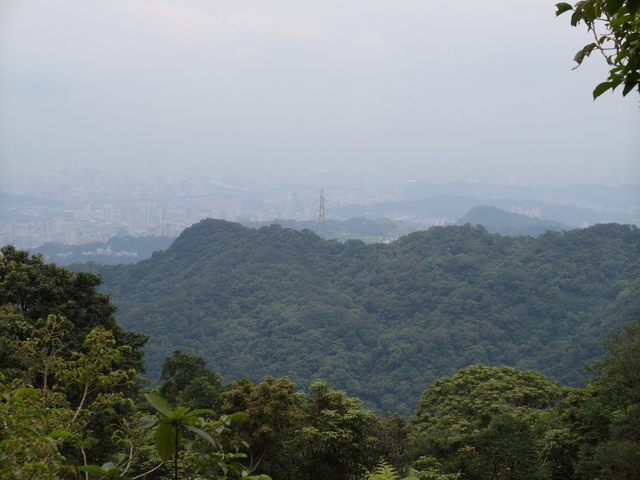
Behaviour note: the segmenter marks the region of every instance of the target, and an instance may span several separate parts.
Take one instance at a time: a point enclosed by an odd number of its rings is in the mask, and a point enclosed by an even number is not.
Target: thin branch
[[[162,462],[152,469],[137,476],[133,477],[133,479],[143,478],[144,477],[157,470],[164,465],[164,462]]]
[[[127,461],[123,464],[124,468],[122,473],[125,474],[131,467],[133,460],[137,454],[137,452],[141,449],[142,443],[143,445],[145,439],[149,432],[149,430],[145,430],[141,436],[140,441],[138,446],[135,445],[133,441],[130,444],[129,453],[129,457]],[[155,467],[154,470],[158,468],[159,467]]]
[[[85,402],[88,395],[88,390],[89,386],[87,383],[84,388],[83,395],[79,405],[76,410],[73,417],[70,422],[71,424],[75,422],[83,408]]]
[[[83,446],[80,446],[80,448],[83,458],[84,464],[85,466],[88,465],[86,454],[85,450]],[[84,474],[85,476],[85,480],[89,480],[89,472],[85,472]]]

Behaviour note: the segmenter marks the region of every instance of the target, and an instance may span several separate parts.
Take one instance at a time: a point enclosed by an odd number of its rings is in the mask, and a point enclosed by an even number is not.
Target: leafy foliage
[[[630,323],[625,325],[623,331],[616,333],[608,344],[609,355],[594,365],[593,370],[596,375],[587,388],[570,397],[564,406],[563,415],[574,437],[575,467],[582,477],[589,480],[604,478],[632,480],[640,479],[640,379],[640,323]]]
[[[115,369],[127,347],[117,347],[111,333],[98,326],[88,334],[83,345],[85,352],[71,352],[71,360],[64,359],[61,348],[66,340],[65,322],[61,316],[50,315],[46,320],[40,321],[27,339],[19,342],[19,350],[29,368],[10,382],[0,373],[0,477],[5,478],[36,478],[50,480],[77,478],[73,472],[97,475],[101,478],[131,479],[147,475],[161,467],[162,463],[146,472],[137,470],[135,455],[144,444],[145,437],[126,432],[127,421],[118,422],[119,406],[133,403],[121,391],[121,386],[132,381],[136,375],[135,370],[126,371]],[[230,421],[242,419],[242,414],[226,416],[214,422],[200,416],[213,413],[209,410],[191,410],[186,407],[172,408],[166,400],[156,394],[147,394],[148,401],[162,415],[158,418],[139,417],[138,429],[155,429],[155,448],[160,461],[172,464],[173,479],[227,479],[270,480],[267,475],[251,476],[242,461],[245,457],[229,439]],[[100,466],[91,463],[97,461],[92,446],[102,440],[96,433],[95,423],[104,415],[108,415],[111,423],[109,430],[118,440],[109,452],[110,460]],[[41,376],[39,388],[34,388],[30,382],[37,375]],[[80,400],[68,396],[80,392]]]
[[[27,324],[34,325],[40,319],[46,319],[48,315],[58,315],[65,318],[67,331],[62,351],[65,356],[73,352],[82,351],[86,335],[94,328],[101,327],[111,331],[118,346],[127,346],[122,359],[124,369],[133,368],[142,372],[144,364],[142,348],[147,339],[144,335],[122,329],[115,319],[116,308],[111,302],[109,296],[98,292],[97,288],[101,282],[100,276],[84,272],[74,273],[69,270],[44,261],[41,255],[30,255],[9,245],[0,249],[0,305],[13,305],[12,315],[20,315],[23,326]],[[14,320],[0,323],[0,332],[5,339],[20,338],[21,333],[15,328],[18,323]],[[6,362],[2,367],[13,366],[6,351],[0,358]]]
[[[66,340],[62,317],[51,315],[47,319],[40,322],[27,339],[19,342],[19,348],[30,368],[20,377],[8,382],[4,375],[0,375],[0,387],[2,394],[0,405],[0,418],[4,419],[0,437],[0,477],[5,478],[33,478],[56,479],[69,472],[72,465],[81,465],[86,454],[100,437],[95,425],[105,415],[112,419],[118,408],[130,402],[120,390],[123,385],[130,382],[135,375],[135,370],[125,371],[113,368],[120,362],[125,347],[117,347],[111,333],[99,327],[89,332],[84,343],[86,353],[73,352],[71,360],[63,359],[60,348]],[[41,387],[33,388],[33,380],[41,374]],[[68,397],[68,392],[81,394],[78,399]]]
[[[242,419],[244,414],[237,414],[212,422],[205,420],[201,415],[214,413],[210,410],[202,409],[192,411],[185,407],[178,407],[174,411],[165,399],[155,394],[147,394],[146,399],[162,416],[157,419],[140,417],[139,428],[147,429],[156,427],[155,434],[157,452],[163,462],[172,461],[173,476],[175,480],[180,478],[197,479],[204,475],[210,478],[242,478],[248,480],[270,480],[267,475],[251,476],[247,468],[238,461],[246,456],[237,452],[237,447],[232,452],[224,451],[233,446],[228,438],[230,421]],[[187,443],[184,455],[187,468],[181,472],[179,468],[179,459],[184,435],[192,432],[200,440],[204,440],[204,445],[193,440]]]
[[[332,478],[338,480],[347,480],[361,475],[375,465],[375,440],[372,436],[376,418],[373,413],[362,408],[358,399],[348,397],[342,392],[333,390],[323,381],[311,385],[308,399],[305,405],[306,423],[297,436],[295,444],[301,460],[300,470],[303,478]]]
[[[366,480],[400,480],[400,476],[397,472],[395,468],[391,465],[384,461],[380,461],[376,466],[373,472],[368,476]],[[408,477],[402,480],[419,480],[415,477]]]
[[[218,376],[206,368],[202,357],[175,352],[164,361],[164,385],[150,390],[145,397],[158,414],[146,416],[127,394],[135,391],[136,370],[121,368],[131,347],[119,344],[112,332],[99,325],[91,329],[81,340],[78,335],[82,327],[59,313],[33,319],[13,303],[0,308],[4,353],[0,382],[0,477],[4,478],[41,478],[47,480],[79,478],[165,479],[269,480],[268,475],[252,475],[255,469],[273,468],[275,480],[302,480],[325,477],[340,480],[416,479],[423,480],[489,479],[636,480],[640,471],[640,323],[629,323],[608,342],[608,355],[591,367],[593,377],[585,389],[564,389],[538,372],[477,364],[459,370],[455,375],[438,379],[425,390],[410,425],[395,416],[379,419],[354,399],[322,382],[312,383],[306,396],[295,392],[295,385],[287,378],[268,378],[257,386],[247,379],[232,383],[222,395],[216,389],[207,404],[221,397],[227,415],[212,421],[212,410],[173,405],[153,391],[163,388],[178,399],[201,380],[221,387]],[[640,282],[620,280],[615,290],[615,308],[610,303],[602,312],[617,321],[638,315]],[[610,260],[610,256],[587,247],[604,233],[609,247],[620,238],[606,227],[583,237],[572,237],[573,254],[583,250]],[[464,228],[474,242],[444,243],[447,248],[480,249],[487,232]],[[636,268],[596,259],[606,279],[606,268]],[[22,285],[38,285],[38,276]],[[397,260],[387,252],[383,252],[385,261]],[[15,277],[6,286],[21,285]],[[16,272],[15,264],[3,271]],[[400,243],[416,248],[415,242]],[[363,248],[360,243],[347,248]]]
[[[378,457],[390,453],[380,449],[378,422],[373,413],[361,407],[358,399],[348,397],[344,392],[334,390],[325,382],[314,383],[306,396],[294,392],[295,386],[288,378],[275,379],[268,376],[263,383],[256,385],[246,380],[234,382],[229,390],[223,393],[223,411],[240,411],[248,415],[246,420],[241,421],[234,430],[235,435],[247,443],[251,470],[259,467],[278,480],[303,480],[309,478],[332,478],[338,480],[357,478],[375,465]]]
[[[572,386],[584,385],[583,365],[602,356],[604,340],[625,321],[631,320],[628,304],[638,299],[638,292],[629,288],[638,275],[640,232],[634,227],[610,224],[562,233],[551,231],[539,237],[506,237],[489,233],[480,226],[436,227],[409,235],[387,245],[323,240],[308,230],[300,232],[273,226],[254,230],[221,220],[205,220],[185,230],[169,249],[135,265],[98,268],[120,308],[118,317],[122,325],[153,336],[146,349],[150,378],[159,378],[162,361],[176,349],[203,357],[226,379],[249,378],[256,382],[268,375],[287,376],[304,390],[315,380],[323,380],[362,399],[366,407],[409,415],[422,391],[434,380],[471,364],[503,365],[536,370]]]
[[[470,467],[480,479],[497,480],[504,478],[515,480],[532,480],[548,478],[548,474],[543,470],[541,459],[533,430],[528,421],[504,413],[493,418],[488,426],[477,434],[475,438],[477,457],[472,460]]]
[[[535,443],[534,428],[543,422],[543,412],[554,407],[563,396],[565,392],[558,384],[547,380],[543,375],[533,371],[521,371],[508,367],[489,367],[482,365],[475,365],[463,369],[451,377],[443,377],[426,389],[419,402],[413,420],[415,428],[413,435],[417,450],[444,460],[449,471],[474,471],[484,478],[501,478],[501,471],[515,472],[519,465],[527,464],[525,472],[515,478],[535,478],[536,474],[530,463],[537,461],[540,470],[539,452]],[[523,443],[523,439],[531,439],[531,444]]]
[[[223,401],[222,408],[224,413],[243,412],[247,418],[237,423],[234,432],[235,436],[247,444],[250,472],[258,468],[269,473],[277,478],[290,478],[295,470],[291,443],[304,422],[304,416],[302,408],[303,395],[295,392],[296,385],[286,377],[278,379],[269,376],[257,386],[248,380],[242,380],[231,383],[230,388],[221,395]]]
[[[220,395],[222,388],[220,376],[206,367],[206,361],[197,355],[189,355],[177,350],[163,361],[160,379],[163,383],[160,388],[160,394],[171,403],[194,409],[211,409],[215,411],[220,411]]]
[[[619,86],[623,86],[622,92],[623,96],[634,90],[640,91],[640,2],[636,0],[582,0],[573,5],[566,3],[558,3],[556,16],[571,11],[571,25],[576,26],[583,21],[594,38],[594,42],[583,47],[576,55],[574,59],[578,65],[595,50],[600,52],[604,57],[607,63],[611,67],[607,81],[599,84],[593,91],[594,100],[608,90],[614,90]]]

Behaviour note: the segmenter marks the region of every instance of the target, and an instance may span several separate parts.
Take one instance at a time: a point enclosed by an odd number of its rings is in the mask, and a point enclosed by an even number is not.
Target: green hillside
[[[602,344],[623,321],[630,320],[638,300],[640,233],[636,227],[611,224],[564,232],[549,232],[539,237],[507,237],[488,233],[484,228],[467,226],[438,227],[410,234],[388,245],[349,241],[342,243],[322,239],[312,232],[291,230],[275,225],[254,230],[235,223],[208,219],[188,228],[168,249],[134,265],[83,267],[104,274],[103,291],[112,293],[119,310],[118,319],[125,328],[151,335],[147,348],[149,379],[157,380],[162,360],[177,349],[203,356],[227,381],[245,377],[260,380],[266,375],[289,376],[303,388],[319,378],[362,399],[370,407],[407,414],[413,410],[421,392],[434,380],[470,364],[506,365],[537,370],[568,385],[584,384],[583,366],[603,354]]]

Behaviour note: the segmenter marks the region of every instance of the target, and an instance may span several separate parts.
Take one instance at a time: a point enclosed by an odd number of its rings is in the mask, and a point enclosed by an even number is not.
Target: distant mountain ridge
[[[495,207],[483,205],[473,208],[463,217],[456,222],[457,225],[463,225],[467,224],[476,225],[481,225],[486,228],[489,232],[513,236],[521,235],[536,236],[540,235],[548,231],[566,231],[573,228],[562,223],[540,218],[535,218],[525,215],[516,213],[512,213]]]
[[[490,198],[465,195],[440,194],[435,196],[412,200],[403,200],[383,202],[364,206],[347,205],[342,207],[332,207],[329,211],[332,215],[341,216],[349,216],[351,211],[356,207],[367,212],[372,217],[396,219],[412,218],[411,224],[423,224],[428,225],[453,223],[474,207],[488,205],[508,211],[514,207],[524,211],[537,209],[543,218],[562,223],[574,228],[579,228],[600,223],[610,223],[633,224],[640,223],[637,213],[633,214],[618,210],[608,210],[584,208],[573,205],[554,204],[539,200],[504,198]]]
[[[63,205],[63,202],[35,197],[29,195],[11,194],[3,192],[0,192],[0,209],[22,206],[20,207],[29,206],[59,206]]]
[[[53,242],[46,243],[32,250],[33,253],[40,253],[44,255],[47,261],[62,265],[69,265],[75,263],[94,262],[106,265],[115,265],[123,263],[134,263],[150,257],[153,252],[167,249],[176,238],[170,237],[157,237],[151,236],[135,237],[127,236],[113,237],[105,242],[94,242],[76,245],[72,245]]]
[[[167,249],[175,239],[174,237],[157,237],[151,236],[137,237],[127,236],[115,236],[104,242],[93,242],[82,244],[68,244],[49,242],[32,249],[32,253],[42,253],[46,260],[64,266],[76,263],[94,262],[106,265],[115,265],[123,263],[134,263],[151,257],[153,252]],[[302,221],[277,219],[267,222],[242,222],[248,228],[259,228],[276,224],[286,228],[301,230],[308,229],[324,237],[344,241],[357,239],[369,243],[391,242],[404,235],[414,232],[417,228],[407,227],[401,222],[384,218],[372,219],[361,217],[355,217],[342,221],[329,219],[321,225],[318,221]],[[490,232],[505,235],[528,235],[537,236],[548,230],[562,231],[572,229],[569,226],[551,221],[532,218],[525,215],[514,214],[492,207],[475,207],[456,223],[460,226],[469,223],[473,225],[483,225]]]
[[[104,291],[111,293],[119,309],[118,318],[125,328],[151,335],[147,349],[149,378],[157,380],[161,361],[177,349],[202,355],[227,380],[288,375],[303,388],[315,379],[324,379],[380,411],[411,412],[419,395],[432,380],[475,362],[536,369],[570,386],[583,383],[583,365],[601,356],[603,341],[624,321],[632,319],[638,300],[640,233],[636,227],[611,224],[563,232],[548,232],[538,237],[509,237],[489,233],[485,228],[468,226],[437,227],[405,236],[387,245],[351,240],[344,243],[323,239],[309,230],[297,231],[273,225],[254,230],[235,223],[208,219],[185,230],[168,249],[136,264],[115,266],[75,265],[104,275]]]
[[[486,205],[510,211],[515,208],[519,211],[538,210],[541,217],[576,228],[602,223],[616,223],[640,225],[640,185],[622,185],[614,186],[582,184],[563,187],[548,187],[493,185],[458,181],[442,184],[417,181],[409,184],[398,194],[396,200],[363,205],[354,205],[332,206],[330,213],[339,217],[348,217],[355,208],[365,212],[374,217],[381,217],[405,221],[411,219],[407,225],[419,224],[428,225],[452,224],[474,207]]]

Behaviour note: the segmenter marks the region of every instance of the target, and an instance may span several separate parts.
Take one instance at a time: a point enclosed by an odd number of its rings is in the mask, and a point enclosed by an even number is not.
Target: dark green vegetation
[[[329,238],[344,241],[351,239],[358,239],[368,243],[380,243],[392,240],[412,232],[417,229],[407,227],[401,222],[383,218],[371,219],[363,217],[354,217],[343,221],[328,219],[323,225],[317,221],[274,220],[270,222],[242,222],[246,226],[252,228],[261,228],[275,223],[280,225],[284,228],[299,230],[307,229],[315,232],[324,238]]]
[[[135,370],[124,366],[143,363],[134,353],[140,348],[141,337],[114,324],[109,299],[94,290],[100,280],[89,274],[75,274],[6,246],[0,258],[0,330],[4,355],[0,373],[0,477],[9,479],[36,478],[46,480],[115,478],[244,480],[304,480],[322,478],[341,480],[532,480],[640,480],[640,323],[627,323],[610,338],[605,356],[591,367],[592,378],[584,389],[564,388],[535,371],[476,364],[435,380],[424,391],[409,423],[394,414],[381,419],[354,399],[322,382],[313,382],[304,394],[289,379],[268,377],[259,384],[243,378],[225,385],[200,357],[176,351],[162,361],[161,386],[142,389]],[[624,293],[618,317],[638,318],[640,284],[635,280]]]
[[[63,266],[79,263],[93,262],[104,265],[113,265],[133,263],[150,258],[153,252],[166,250],[176,238],[169,237],[139,237],[126,236],[112,238],[104,242],[95,242],[78,245],[72,245],[50,242],[33,249],[32,253],[44,254],[46,260]],[[246,227],[258,229],[276,223],[283,227],[298,230],[308,229],[323,237],[337,240],[342,242],[352,239],[362,240],[366,243],[381,243],[393,241],[400,237],[425,228],[409,227],[400,222],[384,218],[372,219],[361,217],[356,217],[345,220],[328,219],[323,225],[317,221],[274,220],[270,222],[242,222]],[[491,206],[479,206],[471,209],[465,216],[458,220],[457,225],[469,223],[473,225],[482,224],[489,232],[504,235],[524,235],[537,236],[549,230],[556,231],[570,230],[574,228],[562,223],[515,214]]]
[[[504,365],[536,370],[567,385],[584,385],[583,365],[601,356],[603,341],[625,321],[633,320],[629,308],[638,297],[632,283],[638,276],[640,233],[636,227],[609,224],[562,233],[550,232],[539,237],[507,237],[491,234],[479,226],[438,227],[408,235],[389,245],[326,241],[311,232],[287,230],[275,225],[255,230],[224,221],[205,220],[184,231],[169,249],[135,265],[93,268],[104,275],[104,291],[112,292],[122,326],[151,335],[147,348],[149,378],[157,380],[162,360],[177,350],[202,356],[226,380],[286,375],[303,388],[320,379],[361,398],[369,409],[410,414],[421,392],[434,380],[471,364]]]
[[[574,58],[579,66],[592,52],[596,51],[602,54],[610,68],[607,80],[597,85],[593,92],[594,100],[608,90],[614,90],[621,85],[623,97],[633,90],[640,91],[640,0],[582,0],[573,5],[564,2],[556,4],[557,10],[556,16],[568,12],[572,12],[570,21],[573,27],[583,22],[593,35],[594,42],[588,44],[578,51]]]
[[[5,338],[9,331],[13,330],[21,340],[25,340],[25,333],[18,334],[18,324],[28,325],[34,329],[40,319],[46,319],[48,315],[56,315],[65,319],[64,328],[70,329],[63,345],[63,352],[68,359],[72,351],[82,351],[82,346],[86,336],[93,329],[98,327],[111,331],[117,347],[126,346],[128,350],[124,353],[121,366],[142,370],[144,365],[143,355],[141,350],[147,340],[144,335],[126,330],[116,323],[115,316],[116,307],[112,304],[108,295],[99,293],[96,287],[102,282],[99,276],[83,272],[75,273],[51,263],[45,263],[41,256],[30,254],[7,245],[0,250],[0,305],[10,304],[14,306],[18,320],[2,324],[0,342],[0,367],[5,368],[15,366],[16,361],[13,357],[16,347],[6,342]]]

